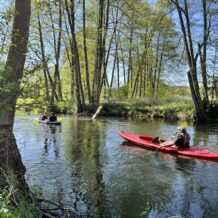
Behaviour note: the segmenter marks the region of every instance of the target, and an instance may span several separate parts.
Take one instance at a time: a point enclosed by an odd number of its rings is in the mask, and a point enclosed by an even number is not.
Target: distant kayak
[[[62,123],[58,121],[52,122],[48,121],[44,120],[46,121],[40,120],[37,121],[40,123],[50,125],[56,125],[60,126],[61,124]]]
[[[205,149],[194,147],[192,146],[188,148],[168,147],[163,147],[159,148],[160,146],[160,144],[152,142],[153,137],[144,135],[133,134],[127,133],[124,131],[120,131],[118,132],[121,137],[135,145],[137,145],[141,147],[144,147],[163,152],[190,157],[195,158],[209,160],[214,161],[218,161],[218,153],[211,152]],[[162,139],[160,140],[163,142],[166,140]]]

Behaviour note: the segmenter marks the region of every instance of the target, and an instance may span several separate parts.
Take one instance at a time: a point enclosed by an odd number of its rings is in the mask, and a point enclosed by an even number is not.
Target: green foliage
[[[17,103],[16,108],[23,111],[28,112],[37,110],[41,110],[45,111],[47,108],[48,107],[47,103],[43,101],[44,100],[40,98],[36,100],[32,98],[19,98],[17,101]]]
[[[54,111],[57,113],[64,113],[64,114],[73,112],[72,109],[73,109],[73,105],[70,104],[72,103],[68,100],[64,100],[62,101],[56,102],[54,106]]]
[[[12,91],[16,92],[17,90],[14,88],[16,87],[14,82],[11,79],[11,70],[9,68],[7,69],[4,68],[4,66],[0,65],[0,113],[1,115],[12,110],[12,109],[8,103],[7,102],[9,98],[8,93],[10,93]]]
[[[13,217],[22,218],[20,217],[28,218],[26,217],[31,218],[35,217],[36,210],[36,206],[35,203],[30,203],[24,200],[21,201],[18,205],[19,206],[13,206],[15,205],[11,204],[10,199],[12,196],[12,191],[2,190],[0,190],[0,217],[3,218],[15,218]]]
[[[11,218],[13,217],[12,214],[9,209],[10,199],[9,201],[10,197],[10,193],[9,195],[8,191],[4,190],[0,190],[0,217],[5,218]]]
[[[11,77],[11,74],[12,72],[10,68],[6,69],[5,70],[4,66],[0,66],[0,96],[3,96],[9,92],[13,89],[14,89],[14,85],[13,81]]]
[[[11,212],[14,218],[15,217],[24,217],[33,218],[37,216],[35,216],[36,210],[36,205],[33,203],[29,204],[31,203],[25,201],[21,201],[17,207],[15,207],[11,208]]]
[[[0,189],[0,217],[3,218],[15,218],[13,217],[20,218],[29,218],[38,217],[37,215],[36,217],[37,210],[38,212],[37,204],[34,200],[30,202],[25,198],[20,199],[20,201],[16,205],[11,202],[14,198],[14,196],[13,195],[17,192],[14,188],[14,184],[16,184],[16,180],[13,175],[9,173],[10,176],[7,176],[8,185],[7,189]],[[35,198],[41,198],[43,197],[42,188],[38,186],[33,186],[33,191]]]
[[[105,104],[103,107],[103,109],[101,113],[99,114],[106,116],[127,116],[128,110],[129,112],[128,106],[124,103],[119,103],[112,102]]]
[[[36,100],[32,98],[19,98],[17,101],[17,109],[23,111],[27,112],[31,112],[38,113],[42,111],[48,111],[49,105],[50,104],[46,102],[41,98],[40,98]],[[54,112],[59,113],[69,113],[73,112],[73,106],[69,100],[65,100],[56,102],[55,103],[53,107]]]
[[[102,110],[102,115],[111,116],[137,116],[142,115],[146,117],[163,118],[171,119],[184,120],[189,120],[192,118],[194,107],[192,101],[188,100],[184,101],[184,100],[178,98],[177,101],[174,99],[164,99],[160,100],[152,99],[135,99],[131,101],[124,101],[117,103],[117,101],[112,101],[104,105],[103,112]]]

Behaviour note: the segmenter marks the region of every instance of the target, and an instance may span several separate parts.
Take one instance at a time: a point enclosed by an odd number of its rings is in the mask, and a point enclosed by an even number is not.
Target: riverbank
[[[121,101],[112,101],[105,103],[101,104],[102,108],[97,116],[117,117],[121,117],[147,119],[154,119],[156,118],[170,120],[177,120],[194,121],[194,106],[191,100],[177,99],[165,99],[163,100],[143,100]],[[29,99],[25,101],[23,100],[19,100],[17,106],[18,111],[30,112],[34,112],[35,114],[39,114],[47,110],[48,105],[44,104],[39,104]],[[74,107],[70,106],[69,102],[66,101],[56,104],[55,108],[56,108],[54,112],[58,114],[74,114]],[[208,116],[211,121],[218,121],[218,105],[211,106],[210,112]],[[92,116],[95,112],[93,110],[92,113],[86,114],[88,113],[83,113],[78,115]]]
[[[98,115],[103,116],[120,116],[125,117],[140,118],[145,119],[154,118],[158,118],[174,120],[192,120],[193,118],[193,106],[190,102],[189,104],[185,103],[175,104],[177,103],[170,103],[162,105],[158,104],[142,104],[144,103],[138,104],[116,103],[107,103],[109,104],[104,104],[101,113]]]

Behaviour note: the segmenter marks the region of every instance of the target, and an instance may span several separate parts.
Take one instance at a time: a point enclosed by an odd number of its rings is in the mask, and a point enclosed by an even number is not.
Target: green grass
[[[110,115],[108,116],[114,115],[131,114],[131,113],[137,116],[143,115],[149,117],[159,118],[174,119],[183,120],[191,119],[194,109],[194,107],[191,101],[184,101],[172,99],[155,100],[151,99],[139,99],[137,100],[131,101],[125,102],[125,101],[117,103],[113,101],[106,104],[104,107],[102,114],[105,115]]]
[[[0,217],[3,218],[15,218],[13,217],[20,218],[30,218],[34,217],[33,213],[34,214],[36,210],[34,203],[30,203],[24,200],[22,201],[16,206],[13,203],[12,205],[10,200],[13,194],[13,191],[11,190],[0,190]]]

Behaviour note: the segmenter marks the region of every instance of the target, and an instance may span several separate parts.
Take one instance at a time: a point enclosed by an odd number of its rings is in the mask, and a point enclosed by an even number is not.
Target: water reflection
[[[20,142],[21,155],[27,168],[28,183],[32,186],[36,184],[43,188],[46,198],[70,204],[84,214],[90,214],[95,217],[168,217],[172,216],[195,217],[215,217],[218,213],[218,164],[205,162],[171,155],[126,145],[116,131],[123,129],[129,132],[167,137],[175,131],[177,123],[168,123],[161,121],[130,121],[122,119],[100,119],[93,122],[84,118],[79,119],[67,117],[63,119],[62,126],[33,125],[26,117],[15,123],[15,135],[19,138],[26,141],[25,149]],[[206,127],[189,127],[188,131],[192,134],[192,143],[206,148],[218,152],[217,137],[217,127],[213,126]]]
[[[48,140],[49,139],[45,138],[44,145],[44,149],[43,156],[46,156],[48,153]]]
[[[75,167],[76,172],[79,179],[77,184],[74,183],[73,186],[77,185],[81,188],[85,186],[85,190],[86,189],[89,196],[89,202],[92,202],[92,207],[95,208],[95,216],[100,217],[108,213],[105,202],[106,200],[105,196],[106,196],[104,184],[103,180],[102,167],[103,165],[101,157],[101,147],[105,142],[101,140],[104,139],[104,133],[105,125],[104,123],[96,122],[91,123],[86,121],[84,122],[77,121],[79,122],[72,122],[70,128],[74,130],[65,148],[68,159]],[[80,190],[80,198],[87,202],[87,196]]]
[[[57,159],[59,156],[59,147],[60,147],[57,142],[56,136],[56,132],[61,133],[61,126],[49,125],[51,126],[47,125],[46,126],[45,128],[46,132],[45,130],[46,135],[45,133],[44,146],[44,150],[42,156],[47,156],[50,148],[53,148],[55,158]]]
[[[196,161],[194,159],[186,157],[175,157],[175,166],[177,170],[181,171],[184,175],[185,176],[190,175],[188,174],[192,174],[193,170],[195,169],[195,165]]]

